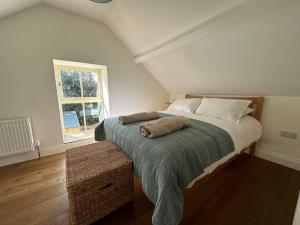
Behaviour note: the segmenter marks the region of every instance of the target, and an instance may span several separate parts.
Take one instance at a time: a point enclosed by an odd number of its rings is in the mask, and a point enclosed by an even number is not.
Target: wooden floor
[[[300,186],[300,172],[260,159],[253,157],[244,154],[214,176],[204,183],[198,183],[191,188],[184,191],[185,198],[184,213],[181,225],[291,225],[292,221]],[[68,212],[68,201],[65,184],[65,170],[64,153],[40,159],[0,168],[0,225],[69,225]],[[97,225],[136,225],[140,224],[144,225],[151,224],[151,218],[153,207],[141,190],[140,183],[136,179],[135,184],[135,198],[133,202],[126,205],[98,222]]]

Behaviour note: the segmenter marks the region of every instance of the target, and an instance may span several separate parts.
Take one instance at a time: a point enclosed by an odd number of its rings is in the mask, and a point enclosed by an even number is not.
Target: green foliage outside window
[[[81,97],[81,95],[83,95],[82,97],[96,97],[99,95],[97,74],[90,72],[85,72],[79,73],[81,72],[75,71],[61,70],[61,78],[63,93],[64,97],[68,98],[71,97]],[[81,93],[80,80],[80,75],[82,78],[82,85],[83,93]]]

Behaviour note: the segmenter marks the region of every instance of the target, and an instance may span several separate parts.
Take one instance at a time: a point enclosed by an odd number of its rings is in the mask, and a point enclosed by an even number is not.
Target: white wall
[[[43,147],[57,146],[63,142],[62,137],[53,66],[53,58],[58,59],[90,63],[103,65],[107,65],[110,99],[110,110],[112,115],[117,115],[146,110],[157,110],[163,108],[169,96],[165,89],[140,65],[136,65],[131,54],[106,26],[101,23],[45,5],[41,5],[20,13],[0,20],[0,119],[4,119],[16,117],[31,116],[35,135],[39,138]]]
[[[262,122],[264,129],[263,136],[260,142],[258,149],[258,155],[262,157],[300,170],[300,102],[300,97],[272,96],[267,96],[264,101],[262,117]],[[280,130],[285,130],[294,132],[298,133],[298,139],[296,140],[280,137]]]

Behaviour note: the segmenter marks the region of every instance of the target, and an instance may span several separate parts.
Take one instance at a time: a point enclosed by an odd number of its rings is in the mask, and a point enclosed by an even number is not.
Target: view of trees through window
[[[61,95],[60,100],[63,118],[64,128],[64,134],[74,134],[82,132],[92,131],[98,123],[104,119],[104,109],[102,100],[102,96],[100,88],[101,87],[98,73],[90,71],[70,70],[63,68],[59,70],[60,79],[59,83]]]
[[[63,94],[65,98],[74,97],[97,97],[99,94],[99,88],[98,77],[96,73],[89,72],[85,72],[79,73],[81,72],[75,71],[61,70],[61,78],[63,90]],[[82,86],[83,92],[81,92],[80,78],[81,80],[82,78]]]

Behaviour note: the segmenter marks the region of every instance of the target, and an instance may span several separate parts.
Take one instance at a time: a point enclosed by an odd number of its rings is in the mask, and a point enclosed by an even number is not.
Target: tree
[[[68,70],[61,70],[61,78],[62,88],[63,94],[65,98],[88,97],[97,97],[99,92],[98,79],[97,74],[92,72],[83,72]],[[70,111],[75,111],[79,120],[81,126],[84,124],[82,113],[79,113],[83,111],[83,107],[81,103],[75,104],[63,104],[63,112]],[[88,103],[84,104],[85,111],[86,110],[99,108],[98,103]],[[82,86],[83,94],[81,92],[80,76],[82,81]],[[93,118],[88,118],[91,119]]]

